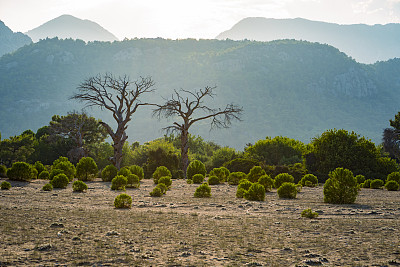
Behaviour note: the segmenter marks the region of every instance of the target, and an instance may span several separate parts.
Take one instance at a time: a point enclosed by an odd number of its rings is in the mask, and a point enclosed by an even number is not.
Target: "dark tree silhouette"
[[[196,122],[209,119],[211,120],[211,129],[216,128],[228,128],[231,124],[232,120],[240,120],[243,109],[237,105],[229,104],[223,109],[217,108],[211,108],[207,105],[203,103],[207,97],[211,98],[215,97],[213,91],[216,87],[210,87],[208,86],[203,89],[197,90],[193,92],[185,90],[175,91],[170,100],[165,98],[166,102],[162,105],[152,104],[157,107],[153,111],[153,115],[159,118],[180,117],[181,122],[175,122],[170,126],[163,129],[167,131],[167,133],[176,132],[180,134],[181,144],[182,169],[186,178],[186,172],[189,162],[188,155],[189,145],[188,147],[189,128]]]
[[[149,103],[141,103],[139,99],[142,94],[155,91],[153,90],[154,83],[151,77],[145,78],[141,77],[137,80],[132,82],[128,76],[116,77],[108,73],[103,76],[99,75],[89,78],[78,86],[79,93],[77,93],[70,99],[75,99],[86,103],[86,107],[98,106],[102,109],[106,109],[112,113],[113,117],[117,123],[117,129],[114,131],[106,122],[100,122],[105,128],[113,141],[114,156],[110,159],[113,165],[120,169],[122,158],[122,149],[124,144],[128,137],[126,134],[127,125],[133,115],[140,106],[147,105]]]
[[[385,128],[383,134],[383,147],[384,151],[388,152],[389,154],[392,158],[396,158],[397,161],[400,161],[400,131],[396,129],[392,128]]]

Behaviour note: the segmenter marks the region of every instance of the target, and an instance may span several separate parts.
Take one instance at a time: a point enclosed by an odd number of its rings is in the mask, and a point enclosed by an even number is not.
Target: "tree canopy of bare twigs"
[[[180,122],[176,121],[164,129],[167,133],[176,132],[180,134],[181,138],[181,146],[182,168],[186,178],[186,171],[189,163],[188,156],[188,142],[189,128],[197,122],[204,120],[210,120],[211,129],[216,128],[228,128],[234,119],[240,121],[243,109],[237,105],[233,104],[227,104],[224,109],[218,108],[211,108],[208,103],[215,95],[213,92],[216,87],[206,86],[204,89],[196,90],[194,92],[186,90],[175,90],[170,99],[166,99],[165,103],[161,105],[157,104],[152,104],[157,107],[153,111],[153,115],[159,119],[163,118],[178,117],[182,120]]]
[[[103,75],[98,75],[87,79],[78,86],[79,91],[70,98],[86,103],[85,107],[91,107],[96,106],[106,110],[112,113],[113,117],[117,123],[117,129],[113,130],[107,123],[101,122],[109,134],[113,141],[114,155],[111,161],[119,170],[122,159],[122,149],[124,144],[127,139],[126,130],[133,114],[141,106],[150,104],[140,102],[140,98],[144,93],[154,92],[154,82],[151,77],[141,77],[135,81],[131,81],[128,76],[116,77],[109,73]]]

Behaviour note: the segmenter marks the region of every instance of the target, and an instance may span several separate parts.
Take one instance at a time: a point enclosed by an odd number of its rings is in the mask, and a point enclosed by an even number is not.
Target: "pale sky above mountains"
[[[300,17],[306,19],[344,24],[377,24],[400,23],[400,0],[0,0],[0,19],[14,31],[26,32],[52,19],[64,14],[69,14],[82,19],[87,19],[96,22],[115,35],[120,39],[137,37],[188,38],[213,38],[222,32],[229,29],[243,18],[250,17],[285,18],[293,18]]]

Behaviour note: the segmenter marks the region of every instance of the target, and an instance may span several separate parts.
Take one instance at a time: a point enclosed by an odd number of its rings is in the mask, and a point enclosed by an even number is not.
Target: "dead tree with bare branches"
[[[168,133],[175,132],[179,133],[181,138],[181,147],[182,169],[186,179],[186,171],[189,164],[188,154],[189,148],[188,144],[189,128],[195,123],[204,120],[211,119],[211,129],[216,128],[228,128],[231,124],[232,120],[240,120],[243,109],[237,105],[229,104],[223,109],[219,108],[211,108],[207,105],[204,102],[206,98],[212,98],[216,95],[212,91],[217,87],[211,87],[207,86],[203,89],[197,90],[193,92],[185,90],[175,90],[170,99],[166,99],[165,103],[161,105],[157,104],[152,104],[157,107],[153,111],[153,116],[160,118],[180,117],[181,122],[175,122],[170,126],[163,129]]]
[[[101,122],[102,126],[104,126],[113,141],[114,155],[111,161],[119,170],[122,159],[122,152],[123,146],[128,137],[126,134],[126,130],[133,114],[135,113],[140,106],[149,105],[149,103],[142,103],[139,99],[142,94],[155,91],[153,90],[154,83],[151,77],[144,78],[142,77],[135,81],[131,81],[128,76],[116,77],[108,73],[103,76],[99,74],[97,76],[88,78],[78,86],[79,93],[74,94],[71,98],[86,103],[86,107],[96,106],[111,112],[117,124],[117,129],[114,131],[106,122]]]

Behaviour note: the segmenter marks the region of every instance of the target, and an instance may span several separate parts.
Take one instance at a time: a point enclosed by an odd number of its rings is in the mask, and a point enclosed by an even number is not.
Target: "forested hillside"
[[[111,72],[116,75],[129,74],[132,80],[142,76],[153,76],[157,91],[146,100],[155,102],[161,101],[161,97],[169,97],[173,89],[192,89],[218,85],[213,105],[218,106],[233,102],[244,107],[243,122],[235,123],[230,130],[210,131],[209,125],[194,126],[194,133],[221,144],[243,149],[245,144],[270,136],[282,135],[308,142],[311,138],[330,128],[343,128],[354,131],[371,139],[375,142],[380,142],[383,128],[388,127],[388,121],[399,110],[400,72],[400,60],[396,59],[371,65],[359,64],[335,48],[327,45],[289,40],[268,42],[197,40],[136,39],[119,42],[91,42],[87,44],[83,41],[47,39],[22,48],[12,55],[5,55],[0,60],[0,128],[3,138],[20,133],[27,129],[36,130],[50,121],[52,115],[81,109],[83,105],[67,99],[76,91],[76,87],[87,77],[106,72]],[[159,122],[151,117],[151,109],[145,107],[135,114],[128,128],[129,141],[145,141],[154,139],[162,135],[161,128],[166,125],[166,121]],[[106,111],[89,110],[90,114],[105,121],[113,121]]]
[[[23,46],[32,43],[32,41],[30,37],[20,32],[15,33],[9,28],[0,20],[0,57],[5,54],[14,52],[14,51]]]

